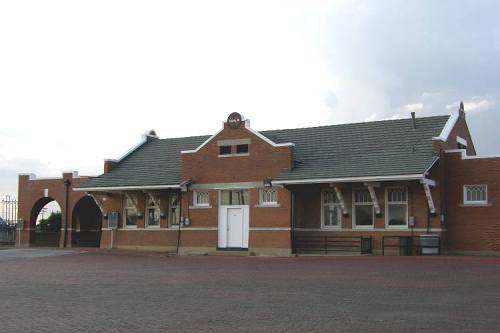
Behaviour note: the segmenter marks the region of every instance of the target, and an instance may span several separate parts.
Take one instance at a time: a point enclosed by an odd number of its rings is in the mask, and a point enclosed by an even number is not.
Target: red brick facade
[[[382,236],[405,236],[431,233],[441,235],[445,251],[470,251],[489,252],[500,251],[500,158],[462,158],[461,152],[446,152],[458,148],[457,136],[467,141],[467,153],[472,156],[476,152],[465,119],[465,115],[462,111],[445,139],[433,138],[434,151],[439,158],[425,177],[432,182],[430,189],[436,214],[429,214],[429,204],[421,180],[380,181],[373,186],[382,212],[375,218],[371,229],[360,229],[353,226],[353,189],[366,188],[368,184],[362,181],[354,182],[276,186],[278,204],[267,206],[261,205],[259,192],[283,170],[293,168],[293,144],[276,144],[250,129],[248,121],[235,130],[224,123],[223,129],[198,148],[181,154],[181,175],[186,184],[181,189],[133,190],[109,190],[90,193],[102,213],[100,247],[168,251],[177,251],[184,253],[211,253],[217,251],[220,242],[221,190],[237,189],[248,191],[248,252],[257,254],[288,255],[292,252],[293,237],[299,235],[342,235],[371,237],[375,253],[380,252]],[[57,200],[65,213],[64,180],[71,180],[70,189],[78,186],[80,179],[65,173],[62,180],[30,180],[28,176],[19,176],[19,217],[25,220],[21,241],[22,245],[33,244],[34,223],[41,204],[51,199]],[[387,226],[386,188],[399,185],[407,190],[407,216],[414,218],[415,226],[395,229]],[[322,226],[322,192],[335,184],[340,188],[345,203],[346,213],[342,217],[341,228],[332,229]],[[464,184],[488,184],[488,204],[480,207],[463,206],[463,188]],[[148,211],[146,206],[153,198],[157,202],[161,218],[158,226],[152,227],[146,224]],[[127,228],[125,224],[125,201],[132,197],[138,213],[136,225]],[[68,211],[72,212],[77,202],[85,196],[85,192],[69,191]],[[67,246],[73,245],[71,238],[81,222],[70,214],[72,223],[66,235]],[[196,191],[208,192],[209,198],[205,206],[195,206],[194,197]],[[108,223],[111,212],[120,213],[118,228],[113,231]],[[231,154],[221,157],[219,151],[221,144],[231,145]],[[236,145],[242,142],[248,143],[248,152],[236,154]],[[190,224],[181,228],[173,222],[178,219],[188,220]],[[117,162],[105,161],[105,172],[110,172]],[[177,208],[174,199],[179,197],[180,202]],[[43,190],[48,189],[48,199]]]

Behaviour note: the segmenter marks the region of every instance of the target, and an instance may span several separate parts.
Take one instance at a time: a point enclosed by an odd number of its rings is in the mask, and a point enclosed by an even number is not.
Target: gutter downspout
[[[182,192],[179,192],[178,195],[179,211],[178,231],[177,245],[176,249],[176,253],[178,256],[179,252],[181,237],[181,228],[182,210]]]
[[[295,203],[295,195],[293,191],[288,187],[284,186],[289,192],[290,190],[291,198],[290,212],[291,224],[290,234],[291,246],[291,250],[292,254],[295,254]]]
[[[69,206],[68,208],[69,200],[69,187],[71,183],[71,181],[67,179],[64,181],[65,191],[65,203],[64,201],[65,209],[65,217],[64,230],[63,245],[64,249],[67,245],[67,238],[68,220],[68,216]]]

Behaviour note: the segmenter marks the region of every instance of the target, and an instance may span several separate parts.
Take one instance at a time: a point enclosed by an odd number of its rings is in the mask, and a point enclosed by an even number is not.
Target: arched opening
[[[61,232],[61,222],[62,224],[61,208],[58,202],[54,199],[50,197],[46,197],[38,200],[34,205],[31,211],[30,220],[30,227],[34,229],[33,236],[31,240],[31,244],[36,246],[53,247],[59,247]]]
[[[72,245],[78,247],[99,247],[100,245],[102,220],[102,213],[92,197],[89,196],[85,196],[78,201],[73,210],[72,219],[72,226],[73,230],[72,235]]]

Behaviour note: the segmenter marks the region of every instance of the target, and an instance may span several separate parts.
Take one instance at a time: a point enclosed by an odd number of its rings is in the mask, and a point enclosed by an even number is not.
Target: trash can
[[[432,234],[425,234],[420,236],[421,254],[424,255],[439,255],[440,253],[440,239],[438,235]]]
[[[400,255],[403,256],[411,256],[413,251],[413,246],[412,237],[408,236],[401,236],[400,239]]]

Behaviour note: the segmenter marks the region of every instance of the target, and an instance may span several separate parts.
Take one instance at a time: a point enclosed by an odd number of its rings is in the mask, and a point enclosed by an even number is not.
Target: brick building
[[[500,157],[477,157],[462,104],[459,113],[452,115],[394,120],[259,132],[252,129],[249,122],[236,113],[231,114],[218,132],[210,136],[159,139],[153,130],[145,135],[141,143],[118,160],[105,160],[104,174],[66,183],[75,199],[65,198],[62,234],[68,247],[83,236],[82,225],[88,224],[87,219],[96,220],[86,229],[95,231],[95,241],[103,248],[140,249],[204,254],[230,250],[247,252],[251,254],[288,255],[310,246],[328,246],[338,249],[366,248],[381,252],[383,239],[386,245],[393,235],[400,241],[402,236],[439,235],[443,251],[493,253],[500,250]],[[19,183],[20,215],[24,221],[22,245],[34,244],[36,214],[41,203],[50,200],[45,180],[21,175]],[[77,218],[73,217],[78,200],[89,201]],[[51,190],[60,196],[64,188],[61,181],[58,189]]]

